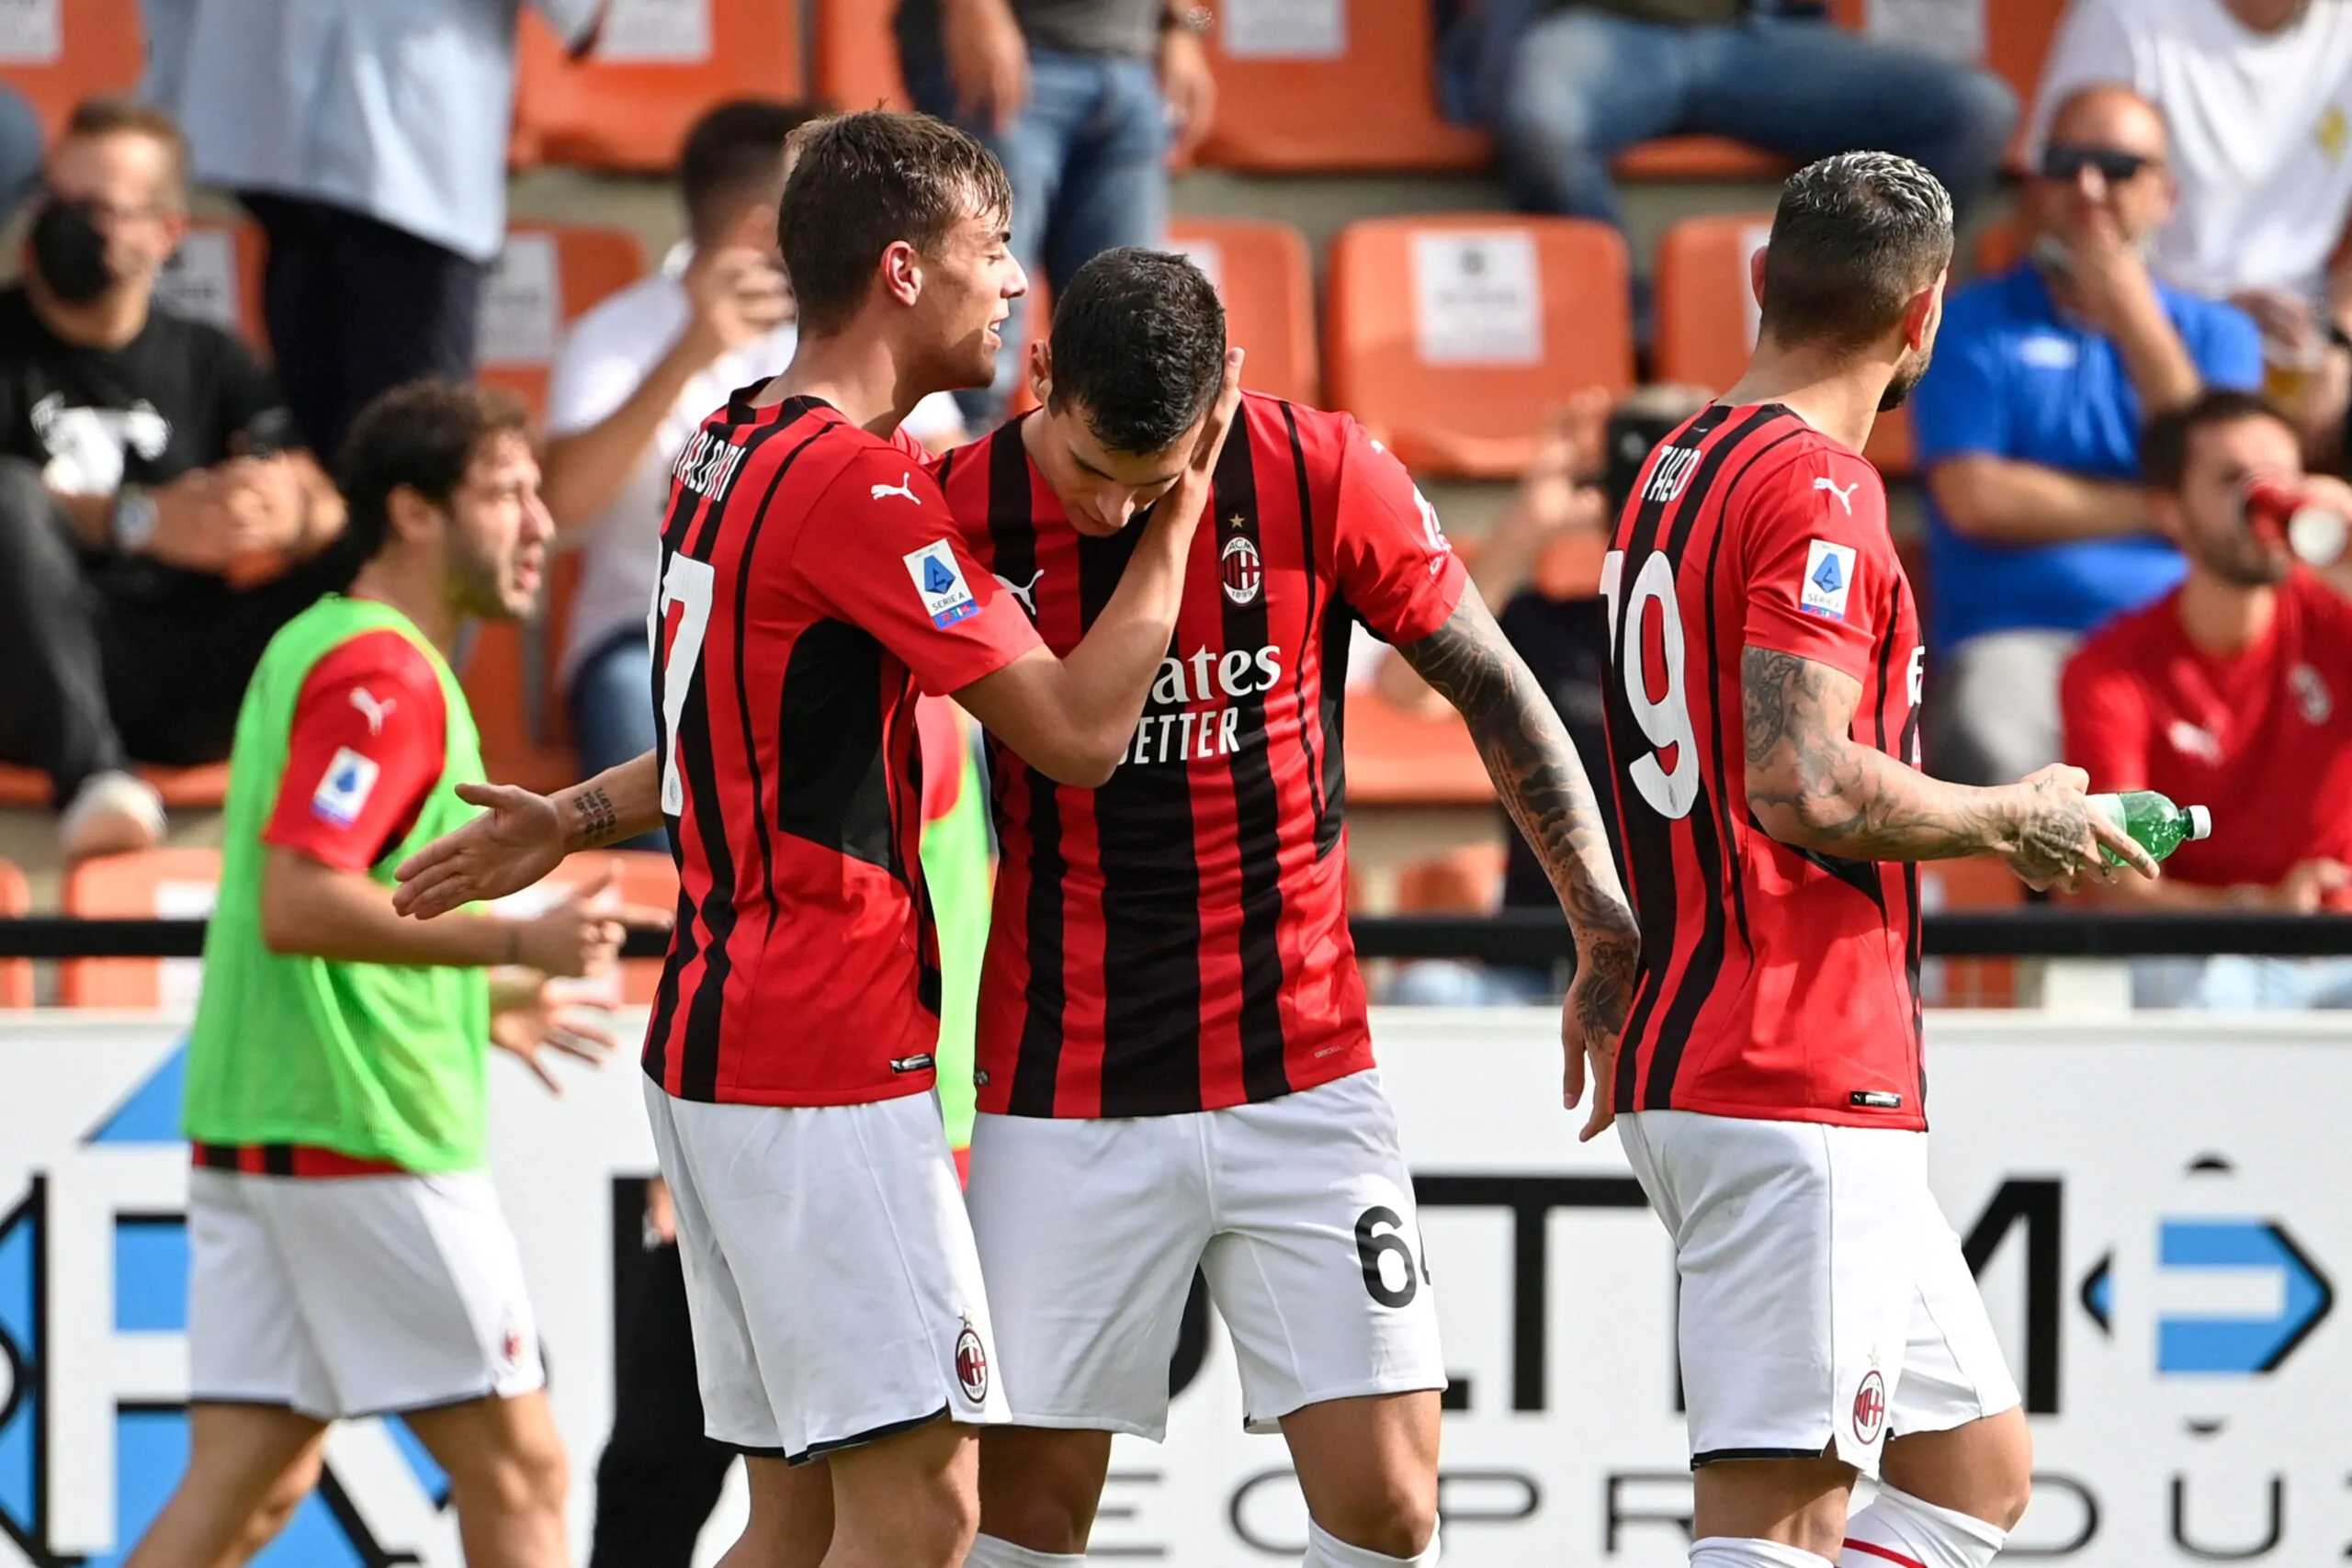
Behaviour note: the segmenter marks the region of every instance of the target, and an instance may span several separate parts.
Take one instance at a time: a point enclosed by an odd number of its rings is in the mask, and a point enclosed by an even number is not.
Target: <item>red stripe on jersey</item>
[[[1605,717],[1621,823],[1622,868],[1644,932],[1643,955],[1613,1091],[1619,1111],[1673,1108],[1719,1114],[1894,1127],[1924,1128],[1917,985],[1917,904],[1915,867],[1829,857],[1778,842],[1761,829],[1747,808],[1740,664],[1748,646],[1827,663],[1862,684],[1852,738],[1909,763],[1917,761],[1916,674],[1919,647],[1916,610],[1885,529],[1883,489],[1870,466],[1780,406],[1714,407],[1702,412],[1652,453],[1619,524],[1604,574],[1611,641]]]
[[[1844,1540],[1843,1548],[1848,1551],[1857,1551],[1900,1565],[1904,1568],[1926,1568],[1926,1564],[1919,1560],[1876,1544],[1849,1538]]]
[[[995,671],[1037,645],[1034,632],[961,547],[944,504],[919,465],[814,399],[756,408],[744,392],[709,418],[675,463],[661,559],[662,654],[654,682],[664,795],[680,870],[681,910],[649,1028],[645,1070],[679,1098],[783,1105],[856,1104],[930,1089],[937,1028],[937,949],[917,853],[922,807],[915,704],[919,688],[944,694]]]
[[[311,1179],[331,1179],[409,1175],[408,1170],[393,1162],[353,1156],[335,1150],[310,1145],[226,1145],[198,1143],[191,1145],[191,1165],[196,1168],[253,1175],[269,1175]]]
[[[1215,474],[1212,513],[1196,532],[1177,627],[1135,735],[1113,779],[1096,792],[1061,788],[995,745],[993,793],[1003,859],[978,1010],[979,1108],[991,1112],[1075,1116],[1160,1114],[1262,1100],[1363,1070],[1372,1063],[1363,987],[1346,926],[1336,669],[1326,695],[1324,664],[1344,648],[1351,609],[1397,641],[1427,637],[1452,613],[1465,578],[1401,468],[1350,420],[1252,395]],[[967,540],[1001,581],[1025,595],[1047,645],[1067,655],[1111,598],[1144,525],[1106,539],[1078,535],[1027,457],[1021,421],[942,461],[936,471]]]

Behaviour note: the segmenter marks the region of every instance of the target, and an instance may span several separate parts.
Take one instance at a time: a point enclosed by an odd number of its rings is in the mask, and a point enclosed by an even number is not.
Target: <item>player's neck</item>
[[[396,547],[379,554],[360,570],[345,593],[348,598],[382,603],[404,615],[447,660],[453,657],[460,616],[446,591],[444,577],[435,563],[406,561]]]
[[[1850,361],[1831,365],[1810,354],[1786,352],[1760,342],[1743,378],[1718,400],[1735,406],[1767,403],[1782,404],[1814,428],[1860,453],[1868,442],[1887,379],[1883,367]]]
[[[2183,629],[2191,643],[2206,653],[2224,657],[2241,654],[2257,643],[2268,630],[2277,614],[2278,592],[2274,587],[2248,587],[2224,581],[2194,566],[2184,581],[2177,606]]]
[[[913,387],[904,360],[888,337],[855,330],[830,336],[800,336],[791,364],[757,394],[754,406],[769,406],[792,397],[813,397],[828,402],[848,421],[887,439],[922,398],[941,388]]]

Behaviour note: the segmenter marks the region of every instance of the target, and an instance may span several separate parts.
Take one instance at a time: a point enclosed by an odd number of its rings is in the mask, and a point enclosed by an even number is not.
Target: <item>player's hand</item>
[[[1598,938],[1580,943],[1577,964],[1563,1009],[1562,1035],[1565,1060],[1563,1105],[1574,1110],[1584,1098],[1589,1065],[1592,1102],[1578,1141],[1589,1142],[1613,1123],[1615,1065],[1623,1030],[1630,1007],[1638,954],[1638,939],[1629,933]]]
[[[747,346],[775,329],[792,314],[792,298],[781,268],[771,256],[755,248],[732,244],[696,256],[682,278],[692,310],[689,331],[707,359]]]
[[[1000,134],[1008,131],[1029,96],[1029,60],[1024,38],[1005,0],[945,0],[941,17],[943,51],[958,118],[968,123],[980,124]]]
[[[616,961],[627,930],[619,919],[598,905],[614,880],[609,871],[579,886],[569,888],[546,910],[520,923],[516,953],[522,963],[546,976],[570,978],[605,973]]]
[[[1240,404],[1242,367],[1246,356],[1244,349],[1228,347],[1219,390],[1197,436],[1194,449],[1176,484],[1153,504],[1148,527],[1160,530],[1182,529],[1187,539],[1202,516],[1212,495],[1215,469]]]
[[[2099,852],[2108,849],[2134,870],[2152,879],[2160,874],[2155,862],[2129,834],[2088,806],[2088,774],[2080,769],[2056,763],[2029,775],[2013,788],[2017,809],[2015,840],[2003,855],[2014,873],[2038,891],[2054,886],[2069,892],[2077,891],[2083,873],[2090,872],[2103,881],[2113,881],[2116,871]]]
[[[486,808],[481,817],[423,848],[395,869],[394,908],[398,913],[418,919],[434,918],[468,903],[497,898],[531,886],[555,868],[566,853],[560,814],[553,799],[512,786],[464,784],[456,786],[460,800]]]
[[[550,985],[543,981],[531,993],[493,1012],[491,1029],[492,1043],[517,1056],[552,1094],[561,1094],[563,1085],[549,1066],[548,1055],[560,1053],[600,1068],[617,1047],[609,1010],[598,1006],[559,999]]]

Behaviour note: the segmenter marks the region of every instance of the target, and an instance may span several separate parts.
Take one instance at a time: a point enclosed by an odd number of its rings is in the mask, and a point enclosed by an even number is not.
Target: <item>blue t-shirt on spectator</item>
[[[1922,472],[1939,461],[1973,453],[2036,463],[2093,479],[2136,479],[2143,408],[2113,344],[2060,312],[2038,270],[2030,262],[1951,295],[1929,369],[1910,402],[1916,455]],[[1930,641],[1941,649],[1990,632],[2024,629],[2086,631],[2116,614],[2147,603],[2176,587],[2186,569],[2176,549],[2152,536],[2034,546],[2009,546],[1970,539],[1953,527],[1928,497]],[[2263,367],[2258,329],[2237,307],[2180,292],[2158,283],[2158,297],[2203,379],[2211,387],[2251,389],[2260,385]]]

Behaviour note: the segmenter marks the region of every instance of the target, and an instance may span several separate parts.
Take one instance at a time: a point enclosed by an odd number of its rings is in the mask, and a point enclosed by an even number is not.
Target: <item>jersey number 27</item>
[[[710,563],[675,553],[667,563],[654,604],[650,634],[662,663],[662,732],[666,750],[662,760],[661,810],[668,817],[683,814],[684,793],[679,766],[679,728],[685,702],[699,664],[711,609],[715,574]]]
[[[1613,549],[1605,557],[1600,583],[1608,612],[1610,663],[1621,682],[1632,717],[1653,749],[1632,761],[1626,773],[1641,799],[1665,818],[1680,819],[1691,812],[1699,791],[1700,764],[1686,682],[1686,639],[1672,564],[1662,552],[1648,555],[1627,597],[1623,588],[1624,552]],[[1662,693],[1653,696],[1644,657],[1646,624],[1654,612],[1659,617]]]

